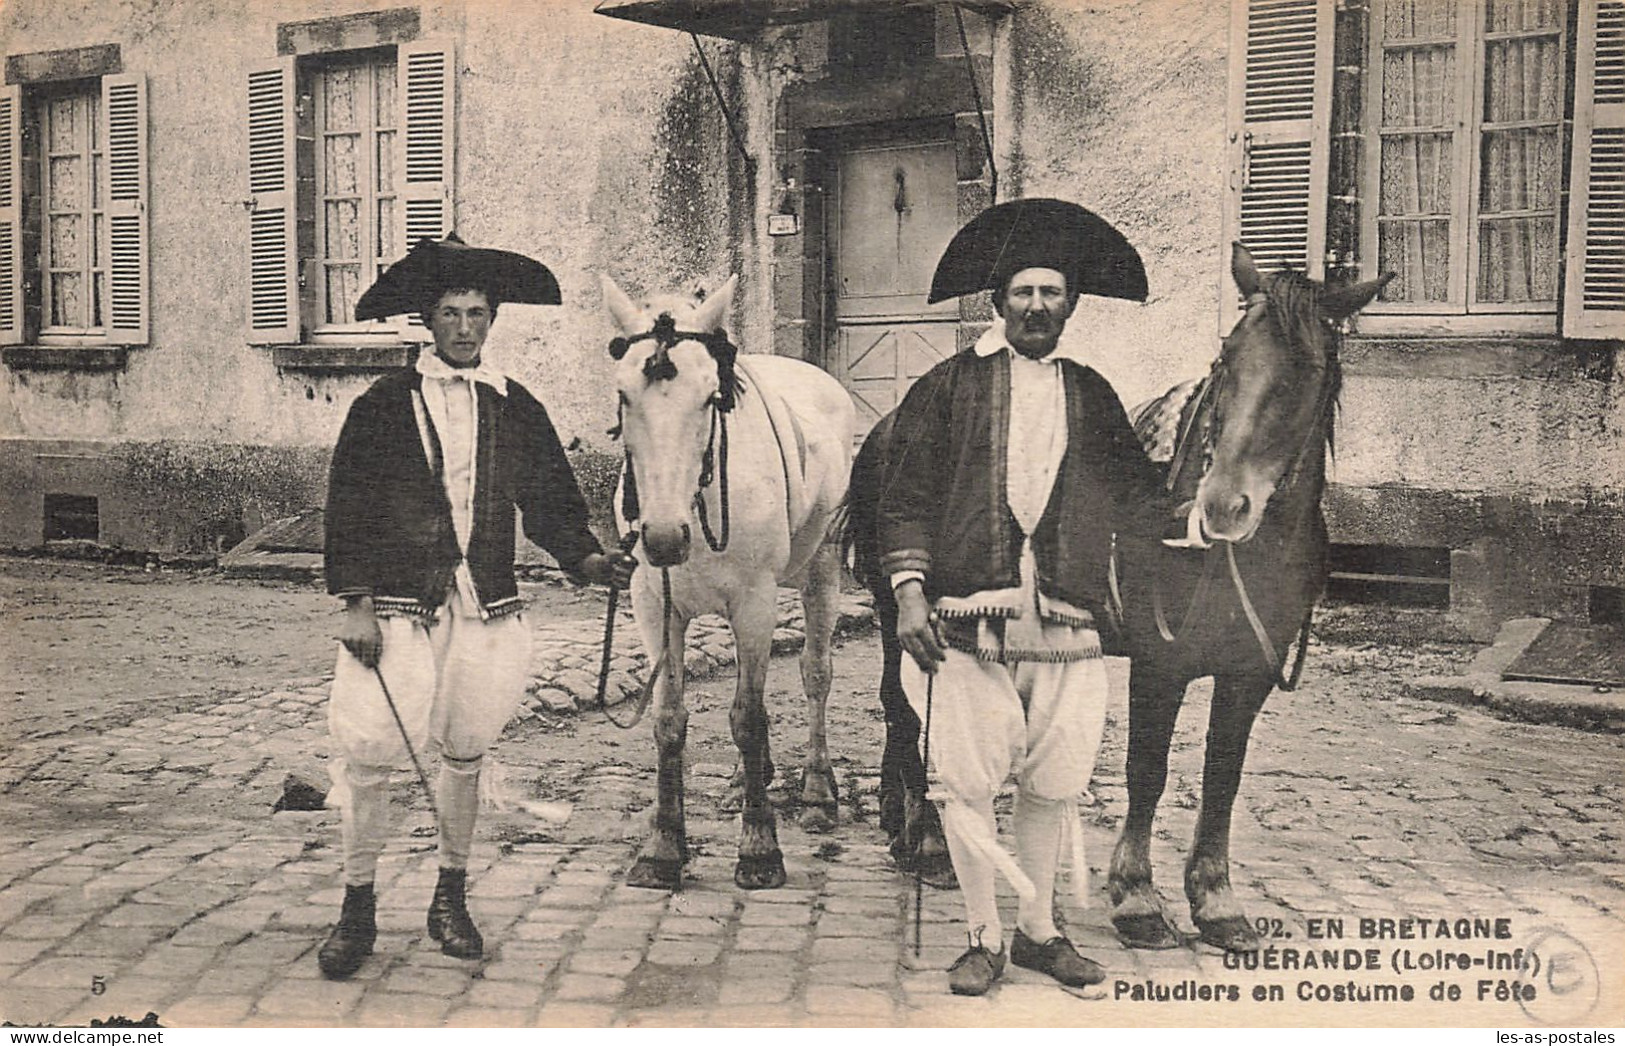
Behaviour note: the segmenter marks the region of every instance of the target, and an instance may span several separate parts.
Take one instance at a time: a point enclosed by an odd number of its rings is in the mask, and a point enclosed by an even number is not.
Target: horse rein
[[[1152,582],[1153,614],[1160,637],[1168,644],[1177,643],[1188,634],[1193,614],[1205,598],[1214,572],[1215,558],[1212,547],[1223,545],[1229,575],[1239,603],[1277,687],[1288,692],[1295,690],[1302,678],[1315,603],[1310,602],[1297,635],[1297,650],[1290,675],[1282,674],[1281,660],[1250,597],[1234,553],[1234,541],[1218,539],[1205,556],[1203,571],[1176,633],[1169,627],[1161,600],[1161,585]],[[1215,398],[1227,373],[1222,349],[1192,411],[1190,420],[1182,432],[1166,480],[1171,491],[1191,445],[1190,436],[1206,400]],[[1312,447],[1326,438],[1325,429],[1333,382],[1325,381],[1315,412],[1316,421],[1284,474],[1277,491],[1290,488],[1297,480]],[[1203,435],[1203,475],[1210,468],[1220,426],[1215,399],[1214,415]],[[1246,298],[1245,308],[1269,304],[1268,293],[1257,290]]]

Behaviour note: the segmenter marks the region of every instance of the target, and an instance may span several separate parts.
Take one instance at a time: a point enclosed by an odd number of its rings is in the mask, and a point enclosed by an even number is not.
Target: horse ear
[[[697,330],[705,332],[721,329],[731,306],[732,300],[737,284],[737,274],[730,276],[728,280],[714,293],[697,306],[693,321]]]
[[[1232,275],[1243,297],[1248,297],[1259,292],[1262,284],[1262,279],[1252,254],[1240,241],[1233,241],[1231,264]]]
[[[1323,314],[1332,320],[1340,320],[1352,315],[1370,303],[1385,285],[1394,278],[1395,273],[1385,273],[1375,279],[1340,288],[1325,290],[1320,297],[1320,309]]]
[[[601,283],[606,306],[612,318],[623,334],[632,334],[641,320],[641,312],[609,275],[601,275]]]

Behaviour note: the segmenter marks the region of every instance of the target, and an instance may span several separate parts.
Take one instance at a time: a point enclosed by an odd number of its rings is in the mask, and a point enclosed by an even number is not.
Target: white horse
[[[683,799],[683,755],[688,715],[683,702],[683,644],[690,619],[705,612],[723,614],[732,626],[739,673],[729,724],[741,757],[742,825],[735,882],[748,890],[783,886],[785,870],[767,789],[773,775],[764,695],[779,584],[800,588],[807,632],[800,667],[808,702],[809,738],[800,796],[808,828],[828,828],[836,817],[837,792],[826,744],[825,704],[832,680],[830,648],[838,595],[841,550],[830,534],[849,481],[854,409],[849,395],[834,378],[814,366],[784,357],[738,354],[723,330],[737,278],[701,301],[664,296],[639,308],[608,278],[603,279],[607,308],[623,335],[610,344],[629,468],[616,509],[622,532],[639,535],[643,565],[632,578],[633,609],[656,677],[654,730],[658,759],[658,804],[652,831],[626,881],[635,886],[676,890],[687,855]]]

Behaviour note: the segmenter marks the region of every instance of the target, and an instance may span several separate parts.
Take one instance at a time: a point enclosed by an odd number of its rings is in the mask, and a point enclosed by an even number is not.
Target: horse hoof
[[[799,816],[799,824],[806,832],[821,834],[833,831],[838,825],[838,808],[834,806],[818,806],[803,806]]]
[[[625,882],[632,887],[673,891],[680,889],[683,862],[681,860],[640,856],[628,874]]]
[[[1114,916],[1112,921],[1120,941],[1125,947],[1148,950],[1167,950],[1183,946],[1185,942],[1184,936],[1160,912],[1134,915]]]
[[[1256,952],[1260,946],[1260,941],[1255,931],[1245,918],[1234,916],[1214,920],[1194,919],[1201,941],[1226,951],[1243,953]]]
[[[765,855],[748,857],[743,855],[738,859],[734,877],[736,885],[746,890],[772,889],[784,886],[787,879],[782,852],[776,849]]]

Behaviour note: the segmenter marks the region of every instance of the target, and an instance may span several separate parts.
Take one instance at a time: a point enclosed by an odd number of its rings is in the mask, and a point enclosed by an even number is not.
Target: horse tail
[[[894,415],[888,415],[870,431],[854,460],[847,493],[837,513],[841,528],[842,559],[849,562],[854,578],[872,589],[881,580],[880,553],[878,545],[878,506]]]

